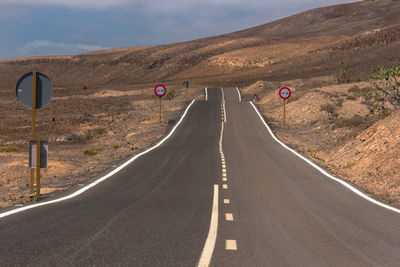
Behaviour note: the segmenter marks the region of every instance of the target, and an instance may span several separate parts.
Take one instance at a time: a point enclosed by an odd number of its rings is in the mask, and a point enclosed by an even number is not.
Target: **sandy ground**
[[[166,86],[168,91],[175,91],[175,97],[171,100],[162,99],[163,123],[159,124],[158,99],[154,94],[153,88],[133,88],[78,90],[59,88],[55,88],[55,94],[49,105],[39,110],[37,114],[37,138],[49,142],[48,168],[42,170],[42,187],[41,192],[45,198],[61,190],[65,190],[74,185],[85,181],[112,167],[122,160],[152,145],[169,131],[180,115],[186,105],[184,89]],[[4,207],[23,203],[29,200],[28,144],[31,132],[31,113],[30,109],[17,102],[11,91],[7,97],[0,99],[0,109],[2,113],[0,132],[0,207]],[[189,88],[188,100],[203,98],[204,87]],[[89,152],[97,155],[88,155]]]

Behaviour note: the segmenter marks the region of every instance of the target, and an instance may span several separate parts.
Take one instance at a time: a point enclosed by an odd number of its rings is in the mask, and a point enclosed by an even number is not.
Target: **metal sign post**
[[[32,91],[32,127],[31,140],[35,141],[34,140],[36,139],[35,135],[36,121],[36,101],[37,81],[37,73],[35,72],[33,72],[33,76]],[[34,168],[31,167],[30,174],[30,197],[33,197],[34,193]],[[39,176],[40,174],[40,169],[39,171]],[[37,182],[36,185],[38,184]]]
[[[19,80],[16,87],[16,93],[18,100],[26,106],[32,108],[32,120],[31,139],[36,145],[36,164],[30,164],[30,197],[36,200],[40,195],[40,188],[41,184],[40,179],[40,167],[47,168],[42,166],[41,161],[42,163],[41,156],[42,148],[41,141],[36,141],[36,110],[46,105],[51,99],[53,92],[52,86],[50,81],[44,74],[37,72],[31,72],[22,76]],[[36,195],[34,189],[35,171],[36,167]],[[46,166],[47,164],[47,153],[46,155]],[[32,157],[32,153],[30,153],[30,157]],[[43,141],[47,144],[47,142]]]
[[[159,122],[161,125],[162,121],[162,110],[161,103],[162,105],[161,97],[159,97]]]
[[[189,81],[184,81],[183,85],[186,89],[186,99],[185,97],[187,103],[188,100],[188,89],[190,86],[190,85]]]
[[[283,119],[282,128],[286,127],[285,126],[286,114],[286,99],[284,99],[283,102]]]
[[[40,179],[40,167],[41,157],[40,152],[41,150],[40,141],[36,141],[36,196],[35,196],[36,198],[40,197],[40,184],[41,186]]]
[[[161,106],[161,98],[166,94],[166,90],[167,91],[165,86],[161,84],[159,84],[155,86],[154,91],[157,97],[158,95],[159,99],[159,122],[161,125],[162,119],[162,114],[161,116],[162,111]]]
[[[283,100],[283,117],[282,128],[286,127],[285,126],[286,114],[286,100],[290,98],[291,94],[291,92],[290,88],[286,87],[281,87],[279,91],[279,95]]]

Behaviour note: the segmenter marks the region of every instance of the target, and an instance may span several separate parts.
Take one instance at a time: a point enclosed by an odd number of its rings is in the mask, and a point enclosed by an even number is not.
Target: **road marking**
[[[226,240],[226,244],[225,249],[228,250],[237,250],[237,245],[236,240]]]
[[[228,189],[228,188],[227,184],[224,184],[222,185],[223,189]]]
[[[330,174],[325,170],[308,159],[296,151],[292,149],[285,144],[276,137],[256,107],[251,101],[250,103],[256,112],[264,125],[267,129],[269,133],[273,138],[273,139],[286,149],[294,154],[316,169],[327,177],[339,183],[344,186],[350,190],[354,193],[368,201],[369,201],[379,206],[395,212],[400,214],[400,209],[398,209],[383,203],[372,198],[362,192],[348,183]]]
[[[208,101],[208,90],[206,86],[205,89],[205,101]]]
[[[224,204],[230,204],[230,200],[228,199],[224,199]]]
[[[227,181],[227,178],[225,177],[221,179],[225,182]]]
[[[225,173],[223,173],[223,177],[226,177],[228,175]]]
[[[233,218],[233,214],[231,213],[226,213],[225,215],[226,221],[233,221],[234,219]]]
[[[222,172],[225,173],[226,173],[226,169],[223,169]]]
[[[69,195],[57,199],[44,202],[40,203],[33,204],[19,208],[8,211],[0,214],[0,218],[2,218],[14,214],[27,210],[42,206],[56,203],[71,199],[81,194],[100,183],[108,179],[126,167],[133,162],[142,155],[146,154],[162,145],[169,137],[171,137],[177,128],[181,123],[185,117],[188,111],[195,101],[194,99],[188,106],[180,119],[176,125],[172,129],[169,134],[162,139],[162,140],[146,150],[132,157],[127,161],[107,174],[102,177]]]
[[[236,89],[238,94],[239,100],[239,102],[241,102],[241,95],[239,90],[237,86]]]
[[[210,263],[213,252],[214,251],[218,228],[218,185],[214,185],[214,191],[213,204],[211,218],[210,226],[208,235],[198,264],[199,267],[208,267]]]
[[[222,164],[222,168],[226,169],[224,168],[226,168],[226,165],[224,164]]]
[[[221,130],[219,144],[219,148],[222,154],[223,154],[222,149],[222,142],[223,138],[224,126],[223,122],[221,122]]]
[[[227,122],[226,113],[225,105],[224,92],[222,87],[221,86],[222,98],[223,112],[224,116],[224,120],[225,124]]]

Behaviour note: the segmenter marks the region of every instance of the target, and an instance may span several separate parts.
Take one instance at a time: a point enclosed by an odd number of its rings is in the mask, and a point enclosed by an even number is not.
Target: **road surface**
[[[113,176],[78,196],[68,200],[35,208],[11,215],[0,219],[0,265],[28,265],[32,266],[65,265],[87,266],[91,265],[168,266],[195,266],[202,262],[211,266],[400,266],[400,214],[380,207],[360,197],[338,183],[328,178],[274,141],[249,102],[239,102],[238,90],[232,89],[207,89],[207,101],[197,101],[191,106],[182,122],[170,138],[159,147],[142,156]]]

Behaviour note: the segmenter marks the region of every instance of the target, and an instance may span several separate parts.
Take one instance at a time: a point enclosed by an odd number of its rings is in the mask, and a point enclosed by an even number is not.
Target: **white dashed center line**
[[[228,250],[237,250],[237,247],[236,240],[226,240],[226,242],[225,249]]]
[[[234,219],[233,218],[233,214],[231,213],[226,213],[225,215],[226,221],[233,221]]]

